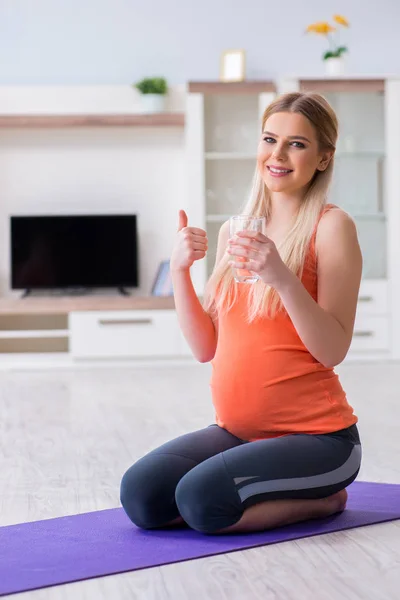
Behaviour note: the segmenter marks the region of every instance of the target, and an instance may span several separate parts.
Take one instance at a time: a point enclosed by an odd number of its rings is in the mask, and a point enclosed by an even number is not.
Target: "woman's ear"
[[[326,170],[333,156],[334,152],[332,151],[328,151],[326,152],[325,152],[321,155],[319,163],[317,167],[317,170],[322,171]]]

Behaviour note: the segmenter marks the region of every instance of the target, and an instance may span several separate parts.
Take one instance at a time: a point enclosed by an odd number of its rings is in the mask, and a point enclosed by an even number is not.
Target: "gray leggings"
[[[190,527],[203,533],[214,533],[238,522],[246,508],[266,500],[283,499],[315,499],[329,496],[347,487],[356,477],[359,471],[361,459],[361,447],[357,427],[353,426],[333,433],[319,435],[295,434],[252,442],[247,442],[238,438],[216,425],[212,425],[207,428],[184,435],[166,443],[146,455],[133,465],[124,475],[121,484],[121,503],[132,522],[139,527],[147,529],[162,527],[181,516]]]

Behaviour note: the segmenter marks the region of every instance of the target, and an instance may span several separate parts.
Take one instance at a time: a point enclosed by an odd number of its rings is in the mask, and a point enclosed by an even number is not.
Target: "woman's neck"
[[[292,222],[299,209],[301,201],[300,197],[271,193],[271,208],[270,217],[268,221],[273,228],[279,230],[289,226]]]

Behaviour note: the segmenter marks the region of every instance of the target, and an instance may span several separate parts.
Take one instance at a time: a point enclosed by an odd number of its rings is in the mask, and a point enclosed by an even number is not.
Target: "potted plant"
[[[143,112],[152,113],[162,112],[165,107],[165,99],[168,89],[166,79],[161,77],[155,77],[151,78],[145,78],[133,85],[141,94],[142,106]]]
[[[343,56],[349,49],[345,46],[340,44],[339,39],[339,27],[349,28],[349,23],[346,18],[340,15],[334,15],[333,18],[336,26],[332,26],[327,22],[317,22],[310,25],[306,28],[306,33],[314,33],[325,36],[327,39],[330,47],[324,53],[322,58],[325,64],[327,74],[331,76],[341,75],[344,70],[344,63]]]

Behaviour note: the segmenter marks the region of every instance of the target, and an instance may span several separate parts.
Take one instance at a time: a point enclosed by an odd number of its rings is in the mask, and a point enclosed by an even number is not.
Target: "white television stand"
[[[26,364],[30,360],[36,364],[43,362],[54,364],[62,362],[72,364],[82,361],[113,359],[161,359],[188,358],[191,354],[179,327],[172,297],[138,297],[117,295],[109,296],[102,295],[60,296],[55,295],[46,297],[32,296],[16,299],[0,298],[0,351],[2,364]]]

